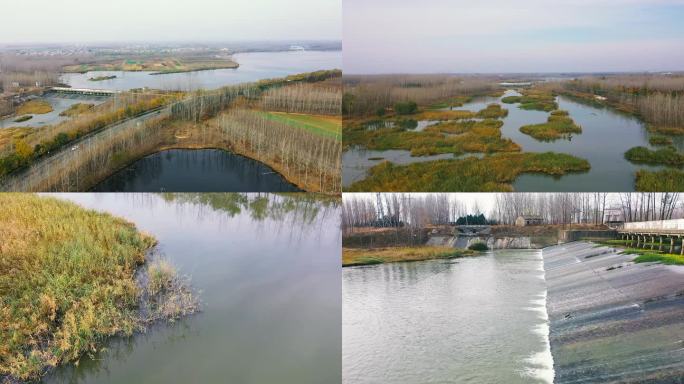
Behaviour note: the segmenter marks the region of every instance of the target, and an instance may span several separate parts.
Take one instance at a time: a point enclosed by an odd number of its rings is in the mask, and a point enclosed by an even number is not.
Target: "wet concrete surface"
[[[555,371],[555,383],[684,383],[684,266],[670,266],[653,263],[633,263],[634,255],[621,254],[619,250],[586,242],[575,242],[543,249],[544,266],[547,284],[547,309],[550,322],[550,341]]]

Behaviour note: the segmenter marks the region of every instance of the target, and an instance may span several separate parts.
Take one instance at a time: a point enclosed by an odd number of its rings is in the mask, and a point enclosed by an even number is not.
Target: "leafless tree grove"
[[[266,110],[279,111],[291,113],[302,113],[311,114],[334,115],[339,116],[341,112],[342,95],[339,87],[327,86],[322,86],[318,84],[300,83],[294,85],[272,89],[264,93],[261,104],[262,108]]]
[[[349,101],[345,107],[345,114],[352,116],[359,116],[373,114],[379,109],[391,106],[396,102],[409,100],[421,104],[429,104],[449,97],[490,92],[498,88],[496,80],[484,77],[460,77],[445,75],[389,75],[367,76],[354,75],[350,76],[344,76],[345,96]]]
[[[280,165],[284,174],[292,173],[300,176],[296,178],[303,180],[304,184],[314,183],[318,186],[320,191],[330,193],[339,193],[341,189],[340,182],[341,156],[341,141],[326,137],[295,127],[273,121],[256,112],[242,109],[233,109],[219,116],[218,121],[219,127],[227,140],[237,147],[246,149],[253,154],[254,159],[270,164],[275,163]]]
[[[560,225],[567,224],[590,224],[599,225],[607,222],[609,213],[613,215],[618,211],[622,220],[628,222],[679,218],[684,217],[684,207],[678,193],[500,193],[496,194],[480,194],[482,198],[491,199],[492,207],[489,212],[484,213],[488,219],[503,225],[512,225],[517,217],[524,215],[540,215],[546,224]],[[426,225],[438,225],[450,223],[462,216],[482,214],[478,203],[467,204],[461,199],[466,194],[437,194],[368,193],[344,195],[342,223],[343,229],[347,231],[370,226],[381,221],[423,229]]]

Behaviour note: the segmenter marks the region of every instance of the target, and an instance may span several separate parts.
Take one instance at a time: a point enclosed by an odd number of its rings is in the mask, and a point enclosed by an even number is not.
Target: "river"
[[[553,382],[553,365],[548,338],[549,331],[545,305],[546,293],[542,256],[540,250],[497,250],[480,257],[407,263],[395,263],[372,266],[344,268],[342,288],[343,304],[343,383],[486,383],[490,384],[549,383]]]
[[[158,248],[177,268],[181,274],[188,275],[202,302],[202,312],[171,324],[161,324],[131,338],[115,339],[107,344],[108,350],[91,358],[84,357],[77,366],[63,366],[44,379],[45,383],[103,384],[156,383],[333,383],[341,381],[340,224],[340,210],[338,204],[304,194],[283,196],[266,194],[60,194],[60,198],[71,200],[85,207],[107,212],[127,219],[159,240]]]
[[[342,56],[341,51],[284,51],[282,52],[261,52],[241,53],[233,55],[233,60],[239,63],[239,68],[233,69],[221,69],[169,74],[150,75],[154,72],[94,71],[83,73],[66,73],[61,76],[61,81],[75,88],[89,88],[124,91],[130,89],[147,87],[152,89],[177,90],[215,89],[224,86],[256,81],[264,79],[279,78],[295,74],[320,70],[341,68],[342,62]],[[88,79],[100,76],[118,76],[113,79],[94,82]]]
[[[648,143],[649,136],[645,124],[638,119],[607,108],[602,109],[580,103],[559,95],[557,99],[560,109],[567,110],[576,123],[582,127],[583,133],[574,135],[569,139],[562,139],[551,142],[542,142],[520,132],[521,125],[545,123],[549,115],[547,112],[520,109],[517,104],[502,104],[500,98],[521,94],[508,89],[502,97],[483,97],[477,98],[457,109],[476,111],[483,109],[490,103],[499,103],[509,111],[508,116],[503,119],[502,136],[509,138],[521,146],[523,152],[545,152],[550,151],[570,154],[588,160],[592,169],[587,173],[570,174],[558,177],[536,174],[524,174],[517,177],[513,184],[515,191],[524,192],[551,192],[558,191],[571,192],[590,191],[617,192],[634,191],[635,172],[639,169],[659,170],[664,167],[632,164],[624,158],[624,153],[629,149],[636,146],[643,146],[656,149]],[[374,151],[366,153],[361,149],[354,148],[344,153],[343,185],[346,186],[363,178],[369,168],[381,162],[383,159],[369,160],[369,157],[391,160],[398,158],[397,164],[402,164],[434,160],[429,157],[410,157],[410,151]],[[675,144],[679,150],[684,150],[684,139],[675,139]],[[443,154],[440,158],[449,158]]]
[[[170,149],[147,156],[122,169],[94,187],[93,192],[158,192],[162,191],[179,192],[295,192],[300,190],[271,168],[262,163],[224,150],[212,149],[195,150],[191,149]]]

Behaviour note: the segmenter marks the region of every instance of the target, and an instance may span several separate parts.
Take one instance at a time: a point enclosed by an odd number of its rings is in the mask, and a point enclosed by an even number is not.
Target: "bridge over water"
[[[120,91],[110,90],[83,88],[56,87],[53,87],[48,89],[49,92],[64,94],[88,95],[91,96],[110,96],[121,92]]]
[[[670,253],[675,253],[676,249],[682,255],[684,255],[684,219],[677,219],[673,220],[666,220],[626,223],[623,228],[617,231],[619,239],[626,241],[631,247],[649,249],[663,251],[667,247]]]

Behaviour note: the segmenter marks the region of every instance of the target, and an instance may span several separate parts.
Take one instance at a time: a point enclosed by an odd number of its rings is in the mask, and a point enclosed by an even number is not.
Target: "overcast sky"
[[[0,0],[0,44],[37,43],[131,42],[202,41],[272,40],[342,40],[341,0],[193,0],[189,1],[169,0],[119,0],[107,1],[85,0]]]
[[[344,73],[429,73],[546,72],[638,71],[684,70],[684,0],[419,0],[343,0]]]

